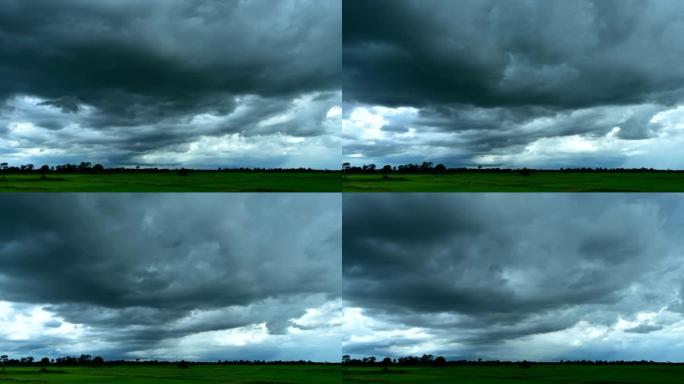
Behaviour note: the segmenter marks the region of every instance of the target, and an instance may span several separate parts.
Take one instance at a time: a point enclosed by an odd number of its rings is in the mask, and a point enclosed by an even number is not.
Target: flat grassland
[[[41,372],[40,368],[33,367],[19,368],[7,368],[5,372],[0,371],[0,383],[89,384],[116,384],[121,383],[130,384],[181,383],[194,384],[198,383],[245,384],[292,384],[296,383],[313,384],[341,383],[340,367],[333,365],[309,365],[265,366],[261,365],[249,366],[232,366],[210,365],[192,366],[186,369],[180,369],[173,365],[167,366],[107,366],[98,368],[84,367],[49,367],[46,372]]]
[[[10,174],[0,178],[0,191],[5,192],[337,192],[341,191],[341,177],[339,173],[331,172],[208,172],[191,172],[183,177],[175,172],[143,172],[88,174],[51,174],[44,176],[32,174],[28,175]]]
[[[577,365],[542,365],[529,368],[520,368],[516,366],[473,366],[434,368],[393,367],[386,373],[379,368],[348,368],[343,374],[343,383],[363,383],[367,384],[376,383],[391,384],[395,383],[432,384],[436,383],[445,384],[453,383],[464,384],[499,384],[514,383],[535,384],[539,383],[574,384],[660,384],[682,383],[684,375],[684,365],[617,365],[599,366]]]
[[[543,172],[533,172],[529,175],[524,175],[514,172],[476,172],[437,174],[391,174],[386,176],[379,174],[353,174],[343,176],[342,189],[346,192],[684,192],[684,172],[589,172],[545,171]]]

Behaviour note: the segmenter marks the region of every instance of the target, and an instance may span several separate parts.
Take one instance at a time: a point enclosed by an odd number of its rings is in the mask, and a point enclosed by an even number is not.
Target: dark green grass
[[[87,384],[111,384],[124,383],[128,384],[181,383],[194,384],[199,383],[244,384],[292,384],[296,383],[313,384],[341,383],[340,366],[289,365],[285,366],[221,366],[217,365],[201,366],[193,366],[187,369],[181,369],[171,364],[170,366],[124,366],[93,368],[87,367],[55,367],[48,368],[48,372],[41,372],[39,368],[7,368],[6,373],[0,372],[0,383],[41,383],[48,384],[52,383]]]
[[[488,173],[480,172],[444,174],[440,175],[424,174],[358,175],[347,175],[343,177],[343,191],[348,192],[539,192],[684,192],[684,173],[646,172],[590,172],[534,172],[527,176],[514,172]]]
[[[174,172],[162,173],[137,173],[85,174],[51,174],[45,177],[38,175],[8,175],[0,178],[0,191],[7,192],[197,192],[339,192],[341,188],[341,177],[339,173],[307,172],[265,172],[243,173],[217,172],[192,172],[184,177]]]
[[[343,375],[343,383],[381,383],[386,384],[401,383],[422,384],[447,383],[470,384],[504,384],[508,383],[527,384],[545,384],[549,383],[560,384],[651,384],[680,383],[684,382],[684,366],[666,365],[595,366],[581,365],[552,365],[534,366],[530,368],[521,368],[513,366],[470,366],[435,368],[392,368],[389,373],[383,373],[380,368],[348,368]]]

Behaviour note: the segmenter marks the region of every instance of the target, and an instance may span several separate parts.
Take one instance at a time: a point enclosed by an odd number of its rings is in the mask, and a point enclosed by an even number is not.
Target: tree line
[[[36,359],[32,356],[16,358],[12,358],[7,355],[0,355],[0,365],[2,368],[7,367],[37,367],[60,366],[89,366],[93,367],[125,365],[138,365],[151,366],[158,365],[171,366],[175,365],[181,368],[187,368],[193,365],[337,365],[340,363],[316,362],[308,360],[295,360],[291,361],[285,360],[220,360],[212,362],[208,361],[191,361],[181,360],[175,361],[143,360],[139,359],[133,360],[116,360],[106,361],[100,356],[93,356],[89,354],[82,354],[79,356],[67,356],[52,358],[44,357],[40,359]]]
[[[47,357],[44,357],[38,360],[31,356],[16,358],[11,358],[7,355],[0,355],[0,363],[3,367],[10,366],[46,366],[50,365],[67,366],[77,366],[81,365],[96,366],[103,365],[105,362],[103,358],[99,356],[92,357],[90,354],[83,354],[79,356],[65,356],[51,359]]]
[[[90,162],[82,162],[79,164],[73,164],[69,163],[51,166],[46,164],[38,167],[33,164],[27,164],[16,166],[12,166],[3,161],[0,165],[0,175],[11,174],[37,174],[42,175],[51,174],[90,174],[113,173],[132,173],[136,172],[149,173],[170,173],[174,172],[184,176],[192,172],[234,172],[239,173],[262,172],[314,172],[319,173],[340,172],[335,170],[324,170],[300,167],[301,168],[271,168],[249,167],[208,169],[178,168],[165,168],[149,167],[151,168],[137,166],[133,167],[121,167],[107,168],[98,163],[94,164]]]
[[[342,355],[342,366],[383,366],[385,367],[394,365],[399,366],[443,366],[447,364],[447,362],[445,358],[441,356],[435,357],[430,354],[425,354],[421,357],[415,356],[410,356],[395,358],[394,359],[387,357],[381,360],[378,359],[374,356],[370,356],[359,359],[355,359],[348,355]]]
[[[342,172],[345,174],[390,174],[395,173],[400,174],[404,173],[417,174],[469,173],[517,173],[523,175],[529,175],[533,173],[555,172],[590,173],[602,173],[611,172],[622,173],[626,172],[635,173],[670,172],[682,173],[684,170],[659,169],[642,167],[643,168],[618,168],[596,167],[570,167],[555,169],[506,168],[492,167],[468,167],[448,168],[443,164],[436,164],[427,161],[420,164],[416,163],[411,163],[399,165],[386,165],[379,167],[375,164],[367,164],[359,166],[353,166],[348,162],[342,163]]]
[[[382,361],[374,356],[370,356],[361,358],[353,358],[349,355],[342,355],[342,366],[373,367],[409,366],[418,367],[438,367],[468,365],[516,365],[524,368],[528,368],[537,365],[559,365],[563,364],[572,365],[673,365],[684,365],[684,363],[678,362],[660,362],[649,360],[629,361],[631,360],[562,360],[554,362],[540,362],[523,360],[519,361],[485,360],[481,359],[475,360],[447,360],[441,356],[436,357],[430,354],[425,354],[421,356],[408,356],[396,358],[385,357]]]

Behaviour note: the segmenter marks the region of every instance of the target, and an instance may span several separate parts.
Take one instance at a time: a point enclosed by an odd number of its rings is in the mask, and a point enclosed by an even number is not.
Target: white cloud
[[[342,123],[344,160],[356,165],[364,163],[391,164],[427,161],[445,162],[450,166],[485,165],[489,166],[551,168],[580,166],[597,167],[631,167],[684,168],[684,159],[678,149],[684,142],[684,107],[678,106],[669,108],[652,104],[591,107],[564,112],[548,112],[543,115],[516,121],[496,108],[453,107],[451,116],[430,115],[435,111],[407,107],[393,108],[379,106],[351,105]]]
[[[50,336],[77,339],[83,336],[84,330],[82,326],[70,323],[60,318],[55,314],[46,310],[41,305],[31,305],[23,304],[19,305],[4,301],[0,301],[0,337],[8,340],[15,341],[24,341],[45,336]]]

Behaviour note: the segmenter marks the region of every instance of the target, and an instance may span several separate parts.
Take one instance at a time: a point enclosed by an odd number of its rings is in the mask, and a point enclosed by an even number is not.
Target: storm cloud
[[[623,166],[684,167],[675,147],[682,144],[682,102],[684,95],[684,72],[679,64],[684,58],[681,40],[684,24],[679,16],[684,9],[680,2],[667,0],[573,1],[430,0],[369,1],[353,0],[343,2],[344,157],[356,163],[371,162],[395,164],[408,161],[434,160],[454,166],[490,165],[495,166],[530,166],[548,168],[563,166]]]
[[[97,1],[68,0],[27,2],[10,0],[0,9],[0,114],[0,156],[8,160],[56,163],[80,158],[112,165],[192,165],[202,167],[225,166],[294,166],[331,167],[339,161],[339,116],[335,111],[341,107],[341,0],[247,1]]]
[[[370,195],[357,194],[343,197],[343,242],[344,352],[357,355],[397,356],[428,353],[441,354],[456,359],[552,360],[571,359],[645,359],[681,361],[684,351],[677,341],[684,331],[684,317],[682,313],[682,217],[684,202],[679,196],[527,194],[452,194]]]
[[[341,204],[339,195],[298,196],[286,194],[252,195],[184,195],[166,194],[144,195],[8,195],[2,196],[0,254],[0,349],[13,355],[58,356],[69,353],[102,354],[105,358],[216,359],[285,359],[338,360],[339,340],[341,268]]]

